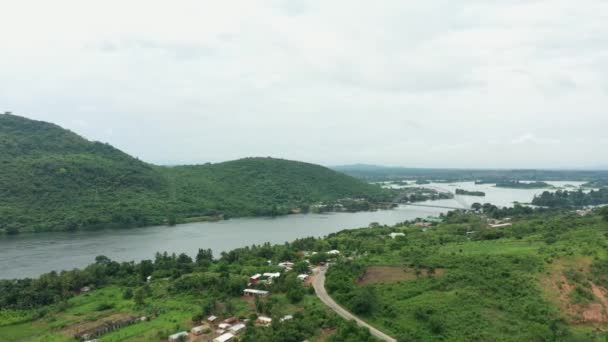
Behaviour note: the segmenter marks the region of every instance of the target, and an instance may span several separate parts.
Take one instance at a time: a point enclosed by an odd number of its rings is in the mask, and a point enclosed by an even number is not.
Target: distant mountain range
[[[372,202],[387,199],[387,193],[378,187],[321,166],[301,162],[268,158],[249,158],[215,164],[180,166],[158,166],[143,162],[107,144],[89,141],[74,133],[51,123],[33,120],[10,114],[0,114],[0,233],[14,233],[26,231],[66,231],[112,227],[129,227],[201,220],[210,220],[238,216],[282,215],[321,201],[335,201],[342,198],[365,198]]]
[[[354,164],[350,165],[331,166],[332,169],[358,178],[370,181],[373,180],[408,179],[419,179],[453,181],[466,181],[483,180],[487,181],[522,180],[560,180],[585,181],[601,179],[608,180],[608,171],[599,169],[566,170],[555,169],[551,170],[535,169],[485,169],[413,168],[364,164]]]

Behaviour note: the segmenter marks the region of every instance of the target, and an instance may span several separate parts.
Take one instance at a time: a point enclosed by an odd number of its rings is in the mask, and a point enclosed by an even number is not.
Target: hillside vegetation
[[[323,201],[331,202],[348,197],[362,198],[371,202],[382,200],[388,195],[379,188],[317,165],[269,158],[250,158],[222,163],[191,166],[166,167],[156,166],[138,160],[107,144],[89,141],[72,132],[50,123],[32,120],[14,115],[0,115],[0,226],[0,233],[15,233],[23,231],[64,231],[113,227],[121,228],[237,216],[274,215],[286,214],[297,208],[306,210],[309,205]]]

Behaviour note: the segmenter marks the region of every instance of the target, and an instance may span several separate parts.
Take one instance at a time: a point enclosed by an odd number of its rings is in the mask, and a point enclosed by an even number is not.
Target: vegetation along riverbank
[[[202,326],[201,342],[218,335],[218,324],[226,320],[231,327],[241,323],[246,327],[237,334],[240,341],[375,341],[369,332],[336,316],[316,298],[310,285],[317,266],[331,261],[325,286],[330,295],[352,313],[400,341],[439,339],[449,341],[474,340],[536,340],[591,341],[606,337],[607,317],[608,209],[599,209],[582,213],[566,209],[540,209],[499,213],[502,209],[486,206],[477,213],[451,212],[442,221],[430,225],[415,221],[395,225],[344,231],[321,238],[304,238],[286,244],[253,246],[233,250],[214,257],[209,250],[200,250],[197,256],[157,254],[154,259],[140,262],[115,262],[101,255],[86,269],[48,273],[36,279],[0,280],[0,341],[26,340],[37,341],[70,341],[83,332],[97,331],[100,324],[138,317],[137,323],[121,325],[103,333],[103,341],[138,341],[165,340],[169,335]],[[501,225],[484,213],[487,208],[493,216],[511,224]]]

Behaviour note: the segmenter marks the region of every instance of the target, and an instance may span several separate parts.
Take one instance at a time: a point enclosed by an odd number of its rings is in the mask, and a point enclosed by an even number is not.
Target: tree
[[[134,299],[135,304],[138,306],[143,306],[145,303],[145,293],[143,288],[139,288],[135,290],[133,299]]]
[[[356,291],[354,296],[351,300],[351,306],[353,311],[357,314],[369,314],[373,309],[376,304],[376,296],[371,287],[363,287]]]
[[[482,206],[480,203],[476,202],[471,205],[471,208],[476,211],[481,210]]]
[[[300,302],[303,298],[305,294],[305,291],[303,287],[299,284],[296,285],[289,288],[286,295],[290,302],[295,304],[296,303]]]
[[[196,257],[196,262],[198,266],[206,268],[210,266],[213,260],[213,256],[212,251],[211,249],[199,249],[197,254]]]
[[[138,266],[138,272],[140,276],[140,280],[142,281],[146,281],[147,277],[152,274],[154,270],[154,266],[151,260],[142,260],[142,261]]]
[[[300,261],[296,263],[293,268],[295,272],[300,273],[307,273],[308,271],[308,264],[304,261]]]
[[[133,291],[129,286],[123,293],[123,299],[132,299],[133,297]]]
[[[603,216],[604,220],[608,221],[608,206],[606,206],[601,209],[600,214]]]

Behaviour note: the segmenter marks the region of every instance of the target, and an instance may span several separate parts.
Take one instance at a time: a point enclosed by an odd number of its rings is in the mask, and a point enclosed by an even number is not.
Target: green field
[[[604,294],[608,293],[602,266],[608,259],[608,224],[597,215],[580,217],[571,212],[555,212],[531,215],[515,219],[512,227],[503,228],[501,235],[479,226],[478,216],[458,214],[450,218],[445,223],[423,232],[416,226],[400,226],[377,231],[343,232],[334,238],[340,243],[353,245],[353,237],[365,235],[366,244],[357,246],[357,252],[366,252],[355,260],[338,263],[328,273],[328,287],[334,298],[382,330],[397,337],[401,341],[422,340],[471,341],[543,341],[547,340],[576,341],[602,340],[608,336],[604,331],[608,326],[607,308]],[[382,275],[376,271],[373,276],[380,279],[370,282],[365,270],[372,266],[394,266],[380,268],[385,272],[404,272],[405,268],[423,270],[417,278],[403,276],[401,281],[393,274]],[[386,237],[388,230],[404,232],[405,237],[394,240]],[[593,286],[602,290],[599,296],[591,292]],[[428,269],[435,270],[436,275],[426,276]],[[587,266],[582,266],[581,260],[588,260]],[[367,279],[359,285],[357,279]],[[562,282],[563,273],[567,280]]]

